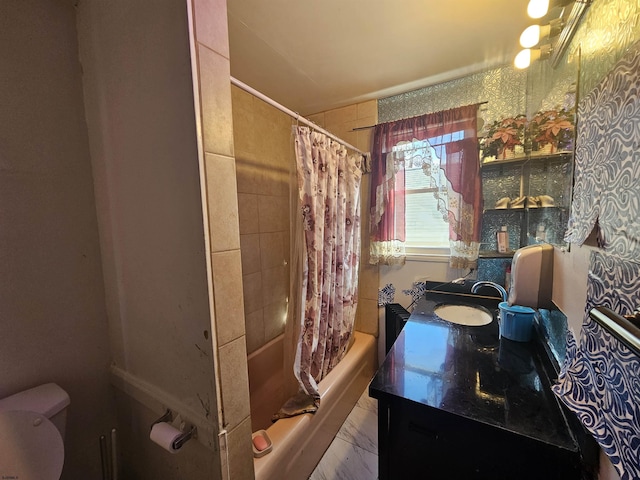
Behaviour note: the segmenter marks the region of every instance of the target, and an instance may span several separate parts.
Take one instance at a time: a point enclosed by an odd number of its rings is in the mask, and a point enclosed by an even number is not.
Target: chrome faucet
[[[508,298],[508,294],[506,290],[500,285],[496,283],[488,281],[479,281],[474,284],[471,289],[471,293],[477,293],[478,289],[484,286],[490,286],[496,289],[502,296],[504,302],[507,302]]]

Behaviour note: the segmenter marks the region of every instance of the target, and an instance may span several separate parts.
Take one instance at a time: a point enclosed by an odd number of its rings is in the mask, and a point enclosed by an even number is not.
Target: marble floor
[[[308,480],[374,480],[378,478],[377,433],[377,401],[368,396],[367,387],[354,407],[314,471]]]

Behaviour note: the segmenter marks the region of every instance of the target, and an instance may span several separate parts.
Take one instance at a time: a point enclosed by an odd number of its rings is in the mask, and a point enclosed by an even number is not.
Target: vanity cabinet
[[[564,245],[563,239],[568,220],[572,182],[572,152],[562,152],[551,154],[529,156],[483,163],[481,168],[483,188],[484,210],[483,214],[480,258],[511,257],[518,248],[543,241],[556,245]],[[507,198],[511,200],[524,197],[539,197],[544,195],[553,199],[553,206],[532,206],[522,205],[518,208],[495,208],[501,200]],[[497,251],[496,233],[502,226],[506,226],[509,234],[509,252],[500,255]]]
[[[423,478],[444,479],[582,479],[581,453],[560,403],[550,390],[550,379],[541,354],[535,342],[522,343],[500,338],[497,321],[497,304],[502,300],[480,290],[481,297],[459,291],[447,293],[428,291],[418,303],[370,385],[369,395],[378,400],[378,422],[379,478],[394,480]],[[482,306],[492,312],[494,320],[486,326],[469,327],[442,320],[433,312],[437,304],[461,302]]]
[[[574,452],[557,448],[528,437],[436,409],[427,409],[414,402],[397,400],[386,403],[381,401],[378,408],[384,412],[379,418],[379,428],[387,429],[388,454],[385,459],[385,465],[380,464],[379,478],[396,480],[425,478],[434,479],[577,479],[581,478],[579,456]]]

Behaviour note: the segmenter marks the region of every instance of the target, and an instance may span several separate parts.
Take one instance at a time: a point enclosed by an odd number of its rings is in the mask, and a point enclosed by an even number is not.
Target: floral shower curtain
[[[482,196],[477,135],[477,111],[480,106],[476,104],[382,124],[376,126],[372,155],[372,183],[370,195],[371,237],[370,262],[386,264],[404,263],[405,226],[404,221],[404,175],[405,159],[411,158],[412,167],[421,162],[424,173],[429,176],[439,205],[439,210],[448,221],[451,256],[449,265],[453,268],[468,268],[476,266],[480,243],[482,208]],[[446,193],[447,202],[442,201]],[[413,148],[409,155],[407,150]]]
[[[348,154],[346,148],[321,133],[313,131],[307,127],[294,127],[299,200],[303,223],[302,256],[302,289],[298,304],[299,310],[300,334],[294,364],[294,373],[303,391],[319,402],[318,382],[340,361],[346,352],[353,331],[357,302],[357,291],[360,248],[360,207],[359,198],[362,155]]]

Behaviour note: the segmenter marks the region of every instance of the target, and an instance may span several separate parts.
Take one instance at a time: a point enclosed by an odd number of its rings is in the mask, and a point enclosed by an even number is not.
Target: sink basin
[[[484,307],[464,304],[442,304],[435,307],[434,312],[440,318],[449,322],[456,324],[468,326],[481,326],[486,325],[492,322],[493,318],[492,314],[487,310]]]

